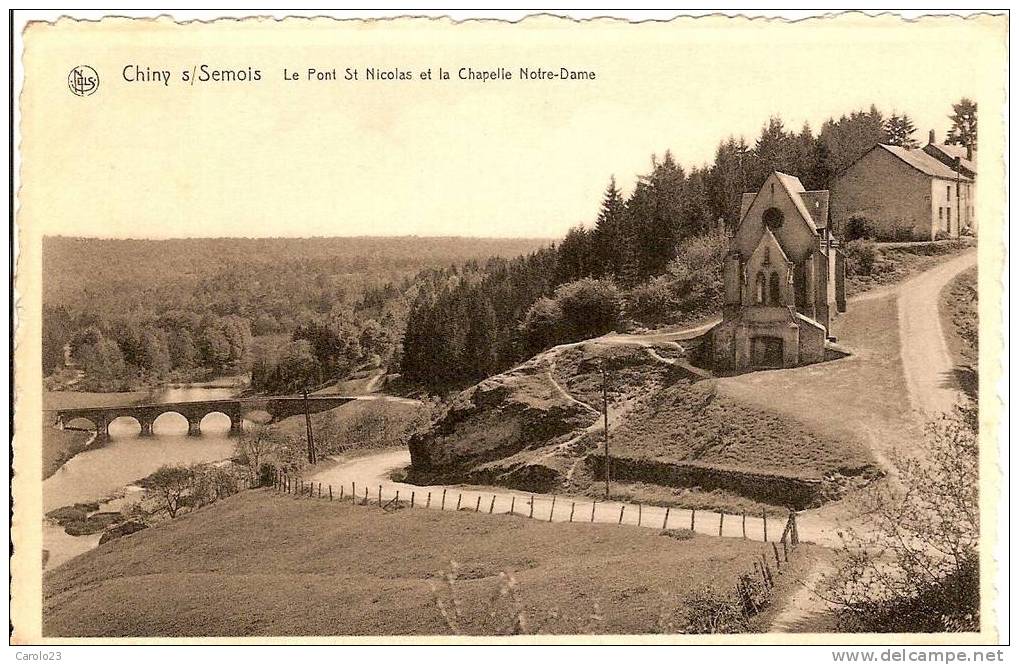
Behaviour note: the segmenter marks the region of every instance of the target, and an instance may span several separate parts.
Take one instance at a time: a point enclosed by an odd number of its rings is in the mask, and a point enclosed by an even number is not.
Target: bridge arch
[[[108,419],[107,429],[111,436],[116,436],[120,435],[129,436],[133,436],[144,433],[144,419],[134,414],[126,413],[112,413]]]
[[[155,430],[158,423],[158,429],[163,431],[164,433],[173,435],[182,434],[188,431],[189,421],[187,417],[178,411],[172,409],[168,409],[157,414],[152,420],[152,429]]]
[[[222,410],[210,410],[199,418],[199,428],[210,428],[214,431],[226,430],[232,426],[233,419],[229,414]]]

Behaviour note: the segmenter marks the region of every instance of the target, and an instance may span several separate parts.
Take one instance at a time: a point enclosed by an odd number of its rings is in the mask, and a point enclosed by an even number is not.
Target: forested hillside
[[[402,238],[209,239],[127,240],[50,237],[43,242],[44,277],[43,366],[47,375],[63,367],[65,344],[70,344],[73,362],[86,371],[80,387],[98,390],[120,390],[150,381],[199,379],[223,372],[259,370],[261,381],[277,381],[282,385],[263,385],[268,390],[293,388],[319,381],[375,357],[389,363],[401,340],[406,312],[405,294],[413,294],[416,272],[493,256],[515,256],[552,243],[546,239]]]
[[[774,169],[799,177],[807,189],[827,189],[835,175],[879,142],[914,141],[908,116],[895,115],[887,119],[873,107],[825,122],[816,135],[808,126],[790,132],[778,117],[768,120],[753,146],[741,138],[729,138],[719,144],[713,164],[686,170],[671,151],[652,157],[649,172],[639,177],[631,193],[622,192],[614,177],[609,179],[598,217],[591,226],[574,226],[557,246],[509,263],[496,261],[480,270],[444,271],[422,284],[409,314],[402,365],[405,376],[438,391],[460,386],[507,368],[554,344],[583,339],[612,330],[627,319],[646,325],[679,322],[718,311],[721,292],[721,260],[738,217],[741,193],[758,189]]]
[[[383,365],[429,391],[439,393],[459,388],[505,369],[554,344],[600,335],[625,323],[648,325],[679,322],[717,312],[721,290],[721,259],[738,218],[741,193],[756,190],[773,170],[796,175],[807,189],[828,189],[835,175],[879,142],[915,147],[913,124],[905,114],[887,117],[873,107],[824,122],[816,134],[809,126],[789,131],[778,117],[767,120],[753,145],[738,137],[720,142],[713,163],[686,169],[671,150],[650,158],[650,167],[627,193],[610,176],[596,221],[573,227],[560,241],[417,238],[204,239],[158,241],[49,238],[44,245],[44,368],[48,373],[62,366],[64,344],[69,342],[75,362],[85,369],[85,387],[109,391],[154,378],[187,378],[250,368],[255,389],[284,393],[342,376],[366,362]]]

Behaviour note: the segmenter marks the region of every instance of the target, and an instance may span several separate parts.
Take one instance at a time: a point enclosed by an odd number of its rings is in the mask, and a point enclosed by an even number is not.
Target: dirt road
[[[961,392],[954,374],[954,363],[947,347],[941,325],[938,306],[941,289],[960,273],[976,264],[977,257],[975,248],[922,273],[900,285],[897,292],[902,361],[912,407],[928,415],[950,412],[958,402]]]
[[[349,498],[352,487],[362,501],[367,489],[370,502],[377,502],[381,485],[383,502],[397,497],[408,502],[413,492],[416,507],[452,510],[465,509],[496,513],[512,513],[557,522],[582,521],[662,528],[690,528],[692,511],[684,509],[669,510],[667,522],[665,508],[617,502],[594,502],[589,498],[531,494],[498,487],[454,486],[419,486],[395,482],[390,479],[392,472],[409,466],[410,456],[407,450],[395,450],[341,461],[337,466],[311,476],[310,481],[333,487],[335,496],[343,486],[344,498]],[[879,297],[897,297],[902,356],[911,399],[916,408],[928,413],[944,412],[952,408],[960,394],[952,373],[953,364],[942,333],[938,311],[940,290],[959,273],[974,265],[977,255],[971,250],[882,293]],[[798,524],[800,539],[831,547],[840,545],[839,522],[823,510],[803,512]],[[607,335],[597,340],[604,343],[646,345],[681,340],[704,333],[714,322],[685,330],[641,335]],[[694,518],[694,530],[700,533],[719,535],[719,513],[698,510]],[[743,537],[743,516],[729,515],[722,520],[722,536]],[[746,536],[755,540],[764,540],[765,524],[761,517],[747,516]],[[780,537],[784,520],[768,519],[768,541]]]

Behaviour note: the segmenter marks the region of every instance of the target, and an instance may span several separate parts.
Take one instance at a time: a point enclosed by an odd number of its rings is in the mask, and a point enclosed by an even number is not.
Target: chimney
[[[929,131],[929,144],[934,145],[935,143],[935,132],[932,128]]]

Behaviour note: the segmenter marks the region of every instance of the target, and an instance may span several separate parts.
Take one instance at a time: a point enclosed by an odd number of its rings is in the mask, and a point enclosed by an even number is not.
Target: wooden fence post
[[[427,493],[426,504],[425,508],[430,508],[431,498],[432,493],[430,491]]]
[[[571,509],[570,513],[569,522],[572,523],[574,514],[575,506],[575,502],[571,502]]]
[[[480,497],[480,494],[477,498],[476,507],[475,513],[479,512],[480,508],[481,495]]]
[[[592,524],[595,520],[595,509],[597,501],[592,502],[591,520]]]
[[[638,519],[637,526],[641,526],[642,522],[642,504],[638,502]]]
[[[365,506],[369,505],[369,490],[366,484],[365,488],[364,503]]]
[[[442,495],[442,499],[440,507],[440,510],[444,510],[446,495],[447,490],[444,487]]]
[[[399,506],[399,490],[396,491],[394,502],[395,500],[395,505]]]
[[[744,540],[747,538],[746,531],[746,511],[743,511],[742,516],[742,536]]]
[[[625,504],[622,504],[620,508],[620,512],[618,522],[617,524],[621,524],[622,522],[623,517],[625,509]]]
[[[317,490],[318,492],[318,498],[321,498],[322,496],[322,483],[320,482],[319,481]]]
[[[380,507],[382,504],[382,485],[379,485],[378,490],[378,503]]]
[[[530,503],[529,518],[533,519],[534,513],[534,496],[533,493],[530,497]]]
[[[670,507],[668,506],[667,506],[664,519],[663,520],[662,530],[666,530],[670,511]]]
[[[492,499],[490,505],[489,514],[493,514],[494,510],[494,504],[496,499],[496,495],[493,494]]]
[[[762,509],[763,531],[764,542],[768,542],[767,523],[767,513],[765,509]]]
[[[343,502],[344,496],[344,491],[345,489],[343,484],[341,484],[340,487],[339,501]]]
[[[791,532],[791,544],[795,546],[799,544],[798,530],[797,526],[796,513],[795,511],[791,513],[792,527]]]
[[[328,485],[329,501],[333,501],[333,492],[331,484]]]
[[[458,493],[458,498],[456,506],[456,510],[459,511],[461,506],[462,497],[462,493]]]
[[[788,552],[788,546],[785,540],[782,541],[783,547],[783,553],[784,559],[787,563],[789,561]]]
[[[724,512],[720,512],[719,515],[719,537],[722,537],[723,533]]]
[[[547,521],[551,522],[553,521],[554,509],[555,507],[556,497],[557,496],[553,495],[552,503],[550,511],[549,520]]]
[[[510,515],[515,514],[515,495],[511,496],[511,506]]]
[[[772,545],[775,559],[776,563],[776,568],[781,571],[781,562],[778,551],[777,545],[773,541]]]
[[[690,529],[691,531],[695,531],[695,521],[696,509],[691,509]]]
[[[411,508],[414,508],[415,504],[415,491],[412,491],[410,505]]]
[[[768,565],[766,556],[763,552],[760,553],[762,569],[765,571],[766,577],[766,583],[769,588],[773,586],[773,581],[771,575],[770,566]]]
[[[352,503],[356,502],[356,495],[357,497],[355,481],[354,483],[353,480],[351,484],[352,488],[351,495],[352,499]]]

